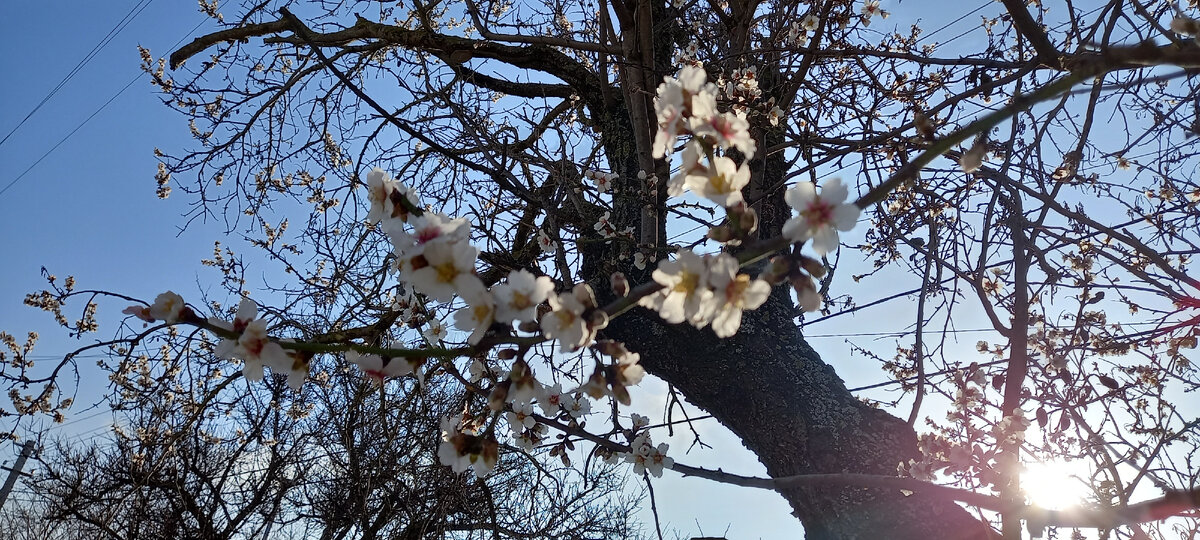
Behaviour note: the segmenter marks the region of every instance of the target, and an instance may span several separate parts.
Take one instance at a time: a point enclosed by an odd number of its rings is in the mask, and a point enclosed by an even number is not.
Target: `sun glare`
[[[1079,461],[1070,462],[1053,460],[1055,461],[1025,463],[1021,478],[1021,486],[1027,496],[1030,503],[1048,509],[1059,510],[1082,504],[1090,491],[1085,483],[1089,475],[1086,463]]]

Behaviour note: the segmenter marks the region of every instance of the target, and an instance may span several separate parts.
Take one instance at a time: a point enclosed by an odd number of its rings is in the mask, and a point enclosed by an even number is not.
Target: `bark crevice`
[[[613,320],[604,333],[640,353],[648,371],[674,385],[695,405],[707,411],[740,438],[745,446],[755,453],[773,477],[820,473],[857,473],[895,475],[897,464],[918,456],[915,432],[902,420],[855,399],[833,369],[806,343],[794,322],[796,311],[786,290],[778,287],[769,302],[758,310],[745,313],[740,333],[731,338],[719,339],[711,331],[663,323],[657,315],[639,308]],[[958,538],[987,538],[986,527],[953,502],[918,494],[909,496],[878,489],[819,487],[788,490],[781,492],[805,527],[806,539],[877,538],[884,530],[893,539]]]

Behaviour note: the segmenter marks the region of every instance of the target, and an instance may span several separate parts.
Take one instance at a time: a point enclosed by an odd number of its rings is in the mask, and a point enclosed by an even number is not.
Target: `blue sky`
[[[7,135],[131,10],[141,12],[0,147],[0,190],[29,170],[0,196],[0,242],[7,264],[0,266],[0,328],[22,339],[27,331],[38,331],[43,337],[35,354],[45,362],[78,346],[54,326],[51,316],[20,305],[25,294],[45,287],[40,271],[43,266],[61,279],[74,274],[80,288],[109,290],[147,299],[170,288],[190,299],[214,277],[198,261],[211,255],[213,240],[221,239],[223,227],[196,223],[180,233],[188,202],[180,195],[162,202],[155,195],[153,148],[186,149],[192,144],[186,121],[163,105],[144,75],[122,92],[140,73],[137,45],[148,47],[157,56],[166,56],[179,41],[214,27],[190,0],[121,0],[110,2],[71,2],[7,1],[0,4],[0,72],[6,76],[0,113],[0,139]],[[701,535],[737,538],[795,538],[800,528],[781,498],[770,492],[724,486],[667,472],[655,485],[666,537]],[[897,302],[808,328],[815,349],[836,360],[837,370],[852,388],[884,379],[875,361],[850,354],[841,333],[902,331],[894,321],[911,321],[912,303]],[[730,472],[761,475],[764,469],[729,433],[710,419],[696,425],[713,449],[684,454],[690,441],[685,428],[670,440],[673,458],[692,465],[721,467]],[[650,381],[633,394],[643,414],[661,412],[665,386]],[[80,411],[70,418],[82,420],[59,429],[82,434],[102,433],[107,416]],[[898,5],[885,5],[894,17],[871,28],[906,28],[913,20]],[[104,386],[85,379],[78,402],[83,406],[98,397]],[[897,292],[855,288],[852,293],[860,304]],[[947,39],[979,24],[976,14],[937,37]],[[959,338],[966,351],[986,335],[967,333]],[[100,337],[112,334],[114,318],[101,318]],[[0,444],[0,460],[12,460],[16,447]],[[959,329],[981,328],[986,324],[960,320]],[[95,116],[68,139],[62,140],[94,112]],[[34,167],[35,161],[61,141],[61,145]],[[964,14],[976,5],[961,7]]]
[[[189,0],[127,0],[119,2],[7,2],[0,4],[0,45],[8,54],[0,55],[0,70],[11,83],[4,85],[4,105],[0,110],[0,137],[7,135],[130,11],[137,13],[127,26],[80,68],[74,76],[0,146],[0,189],[12,184],[0,197],[0,241],[8,263],[0,267],[0,328],[21,338],[30,330],[43,335],[35,356],[46,363],[79,346],[54,326],[51,316],[20,305],[25,294],[45,287],[40,271],[43,266],[61,279],[74,274],[80,288],[115,291],[146,299],[171,288],[188,297],[212,277],[197,262],[212,253],[212,241],[221,237],[221,228],[195,224],[180,233],[187,201],[180,195],[162,202],[155,195],[153,148],[176,150],[190,146],[187,122],[161,104],[139,67],[138,44],[163,57],[182,39],[214,27]],[[781,497],[769,492],[725,486],[668,472],[655,485],[666,537],[701,535],[747,538],[795,538],[800,527]],[[716,467],[743,474],[764,475],[764,470],[734,437],[712,420],[701,420],[696,426],[715,450],[683,454],[690,441],[684,434],[671,439],[674,456],[689,464]],[[62,431],[89,438],[103,433],[110,416],[78,409]],[[665,385],[649,383],[637,390],[647,412],[661,411]],[[77,403],[83,406],[97,399],[104,386],[86,378],[91,359],[81,359],[85,377]],[[855,372],[872,375],[863,382],[877,382],[879,372],[840,366],[853,385]],[[100,336],[111,335],[113,319],[102,316]],[[17,448],[0,445],[0,460],[10,460]],[[648,511],[642,518],[652,524]]]
[[[79,288],[119,291],[148,299],[168,288],[195,287],[199,258],[212,252],[212,235],[201,225],[179,236],[183,199],[160,201],[154,195],[155,146],[180,147],[188,143],[188,127],[163,106],[139,68],[138,43],[160,54],[206,21],[193,2],[124,0],[111,2],[0,2],[0,71],[6,78],[0,110],[0,138],[9,137],[0,147],[0,190],[0,244],[6,263],[0,267],[0,329],[23,339],[29,331],[41,334],[34,360],[48,363],[81,345],[55,326],[52,316],[21,305],[25,294],[45,288],[41,267],[62,279],[74,274]],[[89,436],[101,435],[111,416],[83,409],[105,389],[95,378],[94,357],[80,358],[83,376],[76,407],[58,432]],[[106,45],[89,54],[129,14],[137,13]],[[11,461],[17,447],[6,443],[0,446],[0,460]],[[101,318],[100,336],[112,335],[114,318]],[[73,77],[51,96],[56,86],[87,57]],[[49,99],[18,129],[13,129],[48,95]],[[67,311],[68,318],[78,318],[79,312]]]
[[[42,336],[34,357],[48,363],[80,345],[55,326],[50,315],[21,305],[24,295],[45,288],[42,266],[61,280],[73,274],[80,288],[109,290],[148,299],[169,288],[190,296],[211,277],[197,262],[212,253],[212,241],[221,237],[221,228],[194,224],[180,233],[187,200],[177,195],[163,202],[155,196],[155,147],[177,151],[192,143],[186,122],[163,105],[139,67],[138,44],[164,57],[179,40],[214,26],[190,2],[129,0],[118,2],[0,2],[0,48],[10,53],[0,56],[0,73],[19,84],[4,84],[4,106],[0,108],[0,139],[14,129],[131,10],[146,6],[0,147],[0,190],[30,169],[0,196],[0,243],[8,263],[0,267],[0,328],[21,338],[33,330]],[[684,479],[668,471],[658,487],[660,511],[668,537],[729,532],[739,537],[792,538],[799,529],[781,498],[770,492],[716,486],[704,480]],[[93,358],[80,359],[84,375],[76,408],[57,433],[86,439],[104,434],[111,418],[106,412],[81,409],[100,397],[105,387],[94,379]],[[687,460],[749,474],[763,474],[761,466],[743,449],[741,459]],[[698,423],[707,440],[721,448],[740,444],[711,420]],[[0,460],[11,462],[18,446],[0,443]],[[102,315],[99,336],[111,335],[115,319]],[[644,401],[651,402],[666,388],[643,388]],[[37,159],[62,143],[35,167]]]

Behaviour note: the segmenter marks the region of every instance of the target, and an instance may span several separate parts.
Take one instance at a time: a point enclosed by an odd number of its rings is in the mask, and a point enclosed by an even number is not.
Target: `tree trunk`
[[[760,309],[744,315],[741,330],[733,338],[719,339],[709,330],[697,330],[687,325],[666,325],[657,315],[640,308],[613,320],[604,333],[640,353],[646,369],[675,386],[693,403],[709,412],[754,452],[773,477],[818,473],[857,473],[895,475],[898,463],[918,456],[915,433],[905,422],[881,410],[866,405],[852,395],[830,365],[824,363],[803,338],[793,322],[796,311],[785,287],[777,287],[770,301]],[[866,538],[911,539],[987,539],[988,528],[954,503],[919,494],[906,497],[899,493],[876,489],[819,487],[782,491],[811,540]]]

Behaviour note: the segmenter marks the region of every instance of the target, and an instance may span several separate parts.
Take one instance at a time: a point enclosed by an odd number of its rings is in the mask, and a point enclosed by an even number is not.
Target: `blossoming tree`
[[[127,309],[135,324],[114,345],[124,355],[166,332],[194,331],[185,355],[242,366],[245,379],[283,375],[301,396],[316,374],[350,364],[386,388],[402,378],[453,380],[461,393],[462,412],[440,418],[439,463],[484,478],[510,450],[544,448],[566,460],[569,441],[588,441],[594,457],[631,462],[638,473],[679,473],[776,490],[786,498],[809,538],[1015,538],[1053,526],[1096,527],[1134,537],[1163,533],[1154,521],[1195,507],[1195,420],[1176,400],[1198,382],[1186,352],[1197,343],[1197,283],[1186,266],[1198,243],[1194,82],[1186,71],[1200,64],[1195,14],[1164,3],[1026,4],[1010,0],[982,13],[982,25],[941,45],[916,25],[897,29],[882,2],[629,1],[520,3],[463,1],[423,3],[246,3],[221,31],[198,37],[165,60],[143,59],[168,102],[189,118],[198,146],[189,153],[160,152],[159,191],[194,197],[197,215],[222,215],[292,281],[267,293],[248,290],[238,255],[219,245],[213,260],[231,293],[277,298],[262,318],[250,299],[233,314],[171,292]],[[907,393],[907,421],[856,397],[807,341],[798,322],[840,316],[896,299],[911,302],[912,318],[899,324],[911,340],[888,353],[861,347]],[[771,478],[748,478],[687,465],[630,412],[630,393],[647,372],[661,378],[728,427],[764,464]],[[1062,514],[1026,504],[1018,476],[1022,462],[1070,454],[1095,460],[1094,508]],[[951,351],[954,321],[969,316],[989,321],[998,343],[980,342],[975,359]],[[76,292],[59,285],[29,299],[56,314]],[[52,408],[54,389],[16,401],[21,414]],[[887,291],[879,302],[858,303],[863,290]],[[951,410],[933,415],[926,398]]]

